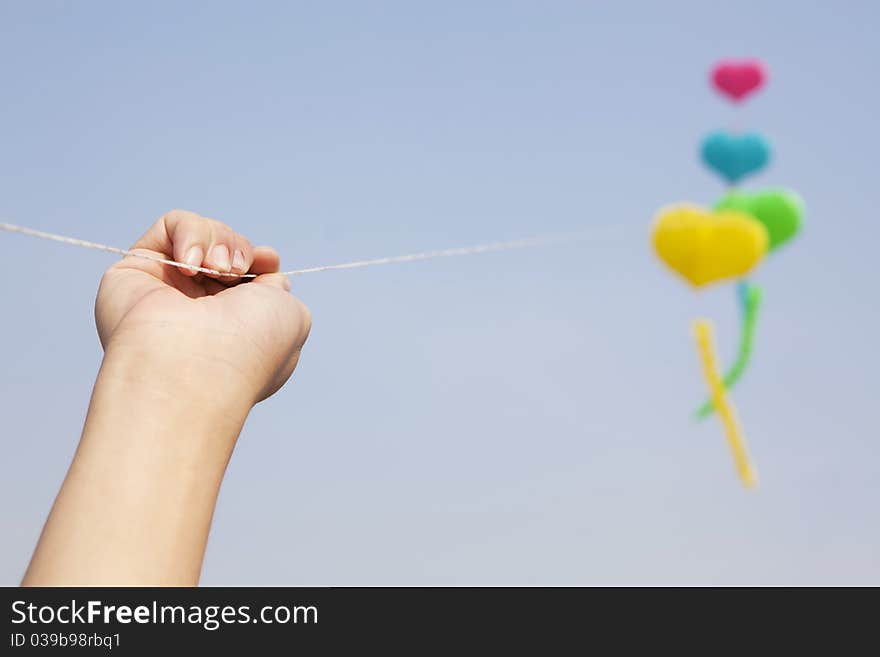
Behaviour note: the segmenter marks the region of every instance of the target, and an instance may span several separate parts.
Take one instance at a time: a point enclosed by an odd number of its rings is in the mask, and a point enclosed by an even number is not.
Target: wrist
[[[99,379],[113,379],[118,385],[136,388],[155,400],[162,400],[172,407],[183,405],[201,409],[206,415],[239,417],[243,421],[258,399],[261,384],[256,381],[254,368],[249,369],[235,357],[241,338],[231,333],[212,335],[210,342],[201,335],[194,336],[188,331],[175,331],[175,327],[162,327],[161,336],[152,331],[129,330],[116,332],[106,346]]]
[[[136,351],[112,349],[105,354],[95,385],[82,441],[99,442],[125,452],[163,453],[173,457],[181,466],[196,465],[204,473],[207,469],[223,471],[251,407],[250,400],[234,396],[233,387],[227,383],[213,383],[211,377],[200,379],[186,368],[176,371],[169,364],[147,359]],[[197,361],[189,357],[185,362],[193,366]]]

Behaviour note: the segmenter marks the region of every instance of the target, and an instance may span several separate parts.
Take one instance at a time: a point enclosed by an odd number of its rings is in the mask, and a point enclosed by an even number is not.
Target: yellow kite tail
[[[716,412],[723,425],[730,448],[732,452],[739,477],[743,485],[750,488],[757,486],[758,480],[756,469],[751,461],[746,444],[737,420],[735,410],[728,399],[718,367],[714,344],[713,324],[708,320],[700,319],[693,322],[693,331],[701,361],[705,380]]]

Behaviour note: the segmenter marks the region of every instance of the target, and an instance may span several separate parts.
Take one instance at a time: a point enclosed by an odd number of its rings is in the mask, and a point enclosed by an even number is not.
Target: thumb
[[[251,281],[251,284],[259,284],[266,285],[282,289],[288,292],[291,292],[291,284],[288,276],[275,272],[277,273],[260,274]]]

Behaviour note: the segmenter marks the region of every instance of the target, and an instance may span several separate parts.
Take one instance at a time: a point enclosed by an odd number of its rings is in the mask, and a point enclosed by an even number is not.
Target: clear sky
[[[594,242],[301,277],[293,286],[314,312],[314,328],[297,373],[281,393],[255,409],[239,441],[220,499],[204,570],[204,584],[880,584],[880,433],[877,422],[880,317],[876,204],[880,101],[876,77],[880,5],[873,2],[258,2],[36,2],[0,1],[0,216],[2,220],[126,247],[161,213],[178,206],[216,217],[280,251],[288,268],[594,227],[611,232]],[[2,323],[0,506],[0,585],[18,582],[76,444],[101,353],[91,317],[97,282],[113,256],[0,233]],[[696,159],[697,144],[706,131],[728,127],[761,130],[775,146],[773,164],[749,184],[797,188],[809,206],[803,236],[764,263],[755,278],[766,290],[753,366],[733,395],[762,477],[756,493],[739,488],[718,421],[692,422],[690,412],[704,394],[688,325],[697,315],[713,318],[725,360],[735,351],[738,328],[734,290],[727,285],[696,294],[660,266],[649,249],[648,226],[657,207],[682,199],[711,204],[723,189]],[[736,110],[708,89],[707,68],[723,56],[760,56],[772,70],[766,91]]]

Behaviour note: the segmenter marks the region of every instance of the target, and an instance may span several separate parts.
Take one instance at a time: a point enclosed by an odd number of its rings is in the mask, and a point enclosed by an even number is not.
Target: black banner
[[[409,648],[414,655],[442,646],[464,655],[477,646],[486,648],[542,646],[535,654],[569,654],[576,645],[579,653],[612,640],[614,646],[679,645],[716,631],[726,643],[786,630],[785,618],[798,613],[790,639],[821,627],[808,623],[811,616],[830,629],[831,609],[841,612],[845,607],[830,599],[808,605],[800,592],[779,589],[762,592],[748,589],[722,590],[515,588],[248,588],[57,588],[49,589],[3,588],[2,595],[4,635],[0,639],[0,654],[11,655],[51,651],[62,655],[71,650],[93,654],[132,654],[213,650],[234,651],[273,648],[272,655],[307,649],[306,654],[343,654],[336,649],[367,648]]]

